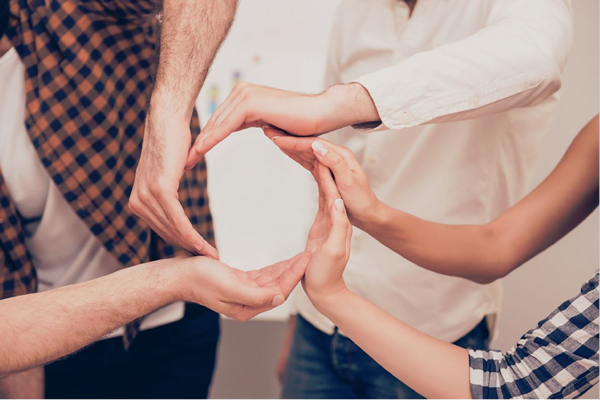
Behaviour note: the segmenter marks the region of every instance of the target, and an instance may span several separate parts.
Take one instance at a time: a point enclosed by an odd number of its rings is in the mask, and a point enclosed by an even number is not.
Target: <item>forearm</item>
[[[346,335],[388,371],[423,396],[430,398],[471,398],[469,378],[469,367],[467,350],[431,337],[407,325],[366,300],[346,289],[333,297],[314,301],[318,309],[325,315]]]
[[[237,3],[237,0],[164,0],[163,11],[163,20],[160,39],[160,49],[156,80],[151,99],[150,112],[158,107],[163,111],[167,111],[169,116],[180,116],[189,122],[195,101],[202,86],[215,55],[227,33],[233,20]]]
[[[431,50],[417,53],[396,64],[361,77],[355,80],[367,88],[377,107],[386,129],[402,129],[427,123],[437,123],[473,119],[521,107],[527,107],[541,103],[560,88],[562,72],[571,46],[572,30],[572,19],[570,7],[567,1],[532,0],[524,2],[506,0],[493,3],[482,29],[461,39],[438,46]]]
[[[563,237],[588,216],[598,206],[598,118],[596,115],[578,135],[557,167],[534,191],[496,219],[485,225],[448,225],[426,221],[394,209],[380,202],[361,221],[357,221],[357,226],[370,234],[387,247],[420,266],[438,273],[466,278],[481,283],[488,283],[507,274]]]
[[[510,271],[511,266],[499,241],[498,235],[490,225],[449,225],[427,221],[380,203],[374,211],[373,216],[368,223],[358,223],[358,227],[364,230],[384,245],[410,261],[426,269],[446,275],[462,277],[480,283],[488,283],[503,276]]]
[[[0,376],[42,365],[69,354],[95,341],[119,327],[160,307],[178,300],[178,296],[174,289],[174,281],[178,275],[175,267],[160,261],[126,269],[101,278],[44,292],[11,298],[0,301]]]

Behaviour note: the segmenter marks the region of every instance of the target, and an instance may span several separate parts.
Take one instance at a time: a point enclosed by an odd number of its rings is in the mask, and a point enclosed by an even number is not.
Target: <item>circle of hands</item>
[[[162,119],[159,112],[149,110],[141,156],[129,205],[132,211],[168,242],[205,257],[192,257],[181,260],[188,268],[197,272],[183,291],[181,299],[202,304],[229,317],[244,321],[283,303],[300,281],[311,301],[334,301],[336,294],[346,290],[342,275],[350,254],[352,224],[358,226],[376,206],[377,201],[357,160],[349,149],[314,137],[345,125],[339,121],[327,120],[328,112],[317,96],[305,95],[262,86],[241,83],[237,85],[229,96],[216,110],[190,149],[191,136],[188,123]],[[317,214],[308,236],[305,251],[290,259],[254,271],[244,271],[230,267],[219,261],[217,251],[196,232],[185,214],[177,196],[179,181],[185,169],[190,169],[213,147],[232,133],[250,127],[259,127],[282,151],[309,171],[318,183],[319,205]],[[168,134],[174,130],[182,131],[185,135]]]

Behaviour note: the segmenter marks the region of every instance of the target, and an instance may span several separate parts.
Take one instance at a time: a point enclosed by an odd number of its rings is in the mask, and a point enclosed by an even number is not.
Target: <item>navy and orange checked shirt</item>
[[[164,242],[130,211],[127,205],[142,144],[145,114],[151,88],[156,42],[155,3],[149,0],[99,0],[93,1],[71,0],[10,0],[11,20],[8,35],[24,63],[26,90],[26,128],[39,157],[50,176],[72,208],[104,246],[125,267],[156,259],[171,257],[185,252]],[[0,170],[0,299],[36,291],[37,286],[35,270],[25,244],[23,228],[17,211],[11,200]],[[213,227],[208,203],[206,166],[202,161],[195,169],[186,172],[180,184],[179,197],[192,224],[205,239],[214,245]],[[198,115],[194,114],[192,121],[192,136],[199,134]]]

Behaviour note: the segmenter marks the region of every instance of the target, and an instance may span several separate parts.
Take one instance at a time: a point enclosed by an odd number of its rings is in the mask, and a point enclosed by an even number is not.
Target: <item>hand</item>
[[[335,184],[343,200],[352,224],[360,228],[364,228],[368,224],[379,214],[379,209],[382,204],[371,189],[367,177],[354,155],[348,148],[336,145],[324,139],[294,137],[276,129],[264,128],[265,134],[287,155],[315,175],[315,169],[318,164],[323,164],[331,170],[335,178]]]
[[[181,300],[199,303],[217,312],[240,321],[246,321],[261,313],[280,305],[285,301],[302,278],[311,257],[310,253],[304,252],[291,259],[277,263],[259,270],[245,272],[228,266],[222,262],[204,257],[193,257],[181,259],[179,287]]]
[[[186,124],[186,118],[165,118],[157,116],[160,111],[151,109],[146,120],[145,131],[141,155],[129,203],[130,210],[143,220],[159,235],[168,242],[185,249],[194,254],[206,255],[214,259],[218,259],[218,254],[215,248],[205,241],[193,227],[178,199],[178,191],[179,183],[184,171],[185,160],[191,143],[191,135],[189,125],[189,117]]]
[[[340,196],[332,177],[329,169],[322,164],[318,164],[319,209],[307,240],[306,250],[312,252],[313,255],[302,282],[305,291],[315,306],[319,308],[321,302],[335,298],[337,294],[344,292],[346,288],[342,275],[350,255],[352,228],[345,211],[344,203]]]
[[[317,95],[307,95],[243,82],[236,85],[231,93],[211,117],[190,151],[185,168],[191,168],[213,147],[232,133],[250,127],[273,126],[297,136],[318,135],[345,126],[379,119],[378,113],[367,91],[360,84],[336,85]]]

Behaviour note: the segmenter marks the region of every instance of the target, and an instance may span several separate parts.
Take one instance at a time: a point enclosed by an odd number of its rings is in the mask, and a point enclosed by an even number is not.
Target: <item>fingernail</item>
[[[200,151],[201,147],[202,148],[204,141],[205,140],[201,140],[197,146],[196,145],[196,150],[199,151]]]
[[[274,306],[278,306],[282,304],[285,300],[284,296],[280,294],[278,294],[273,298],[272,305]]]
[[[280,136],[276,136],[271,139],[274,143],[278,138],[279,140]]]
[[[334,203],[335,208],[337,212],[343,212],[344,208],[344,203],[342,199],[340,198],[341,199],[336,199]]]
[[[328,148],[318,141],[313,141],[311,145],[311,146],[314,151],[315,152],[321,156],[325,156],[329,150]]]

